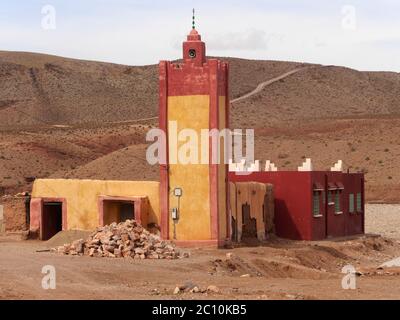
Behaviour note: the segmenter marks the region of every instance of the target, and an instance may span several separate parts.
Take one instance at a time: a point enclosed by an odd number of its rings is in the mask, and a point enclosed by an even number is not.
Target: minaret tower
[[[229,127],[228,120],[229,97],[228,92],[228,64],[217,59],[206,59],[206,47],[195,27],[194,10],[192,29],[183,44],[183,63],[174,63],[167,61],[161,61],[159,65],[159,126],[166,134],[167,149],[166,164],[160,164],[160,190],[161,234],[164,239],[174,240],[178,243],[184,243],[196,245],[203,244],[210,244],[222,246],[230,236],[230,229],[228,211],[228,187],[227,176],[228,169],[223,160],[218,163],[212,162],[212,138],[207,135],[205,139],[207,143],[206,148],[200,148],[200,140],[202,129],[210,130],[215,129],[221,130]],[[186,143],[175,135],[185,129],[194,130],[199,138],[199,163],[181,163],[177,157],[180,147]],[[210,161],[201,161],[200,157],[204,158]]]

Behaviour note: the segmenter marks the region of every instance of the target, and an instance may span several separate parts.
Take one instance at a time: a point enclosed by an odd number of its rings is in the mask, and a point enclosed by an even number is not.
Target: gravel
[[[380,234],[387,237],[394,238],[400,238],[400,204],[366,204],[365,227],[365,232],[368,233]]]

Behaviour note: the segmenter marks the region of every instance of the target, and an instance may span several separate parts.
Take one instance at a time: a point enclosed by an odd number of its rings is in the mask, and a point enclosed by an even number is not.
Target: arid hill
[[[121,121],[157,116],[158,108],[158,65],[138,67],[70,59],[47,55],[16,52],[0,52],[0,126],[21,125],[66,124],[97,123]],[[232,96],[236,97],[251,90],[266,77],[273,77],[293,68],[299,64],[293,63],[262,61],[250,61],[238,59],[227,59],[232,61],[232,78],[237,80],[232,83]]]
[[[157,125],[158,89],[157,65],[137,67],[77,60],[32,53],[0,52],[0,194],[28,190],[30,177],[75,177],[105,179],[130,179],[153,180],[158,178],[158,168],[149,166],[145,160],[146,141],[145,134],[148,128]],[[352,171],[366,171],[367,199],[378,201],[400,201],[400,171],[398,165],[400,158],[400,74],[384,72],[363,72],[341,67],[273,61],[261,61],[232,58],[222,58],[230,62],[231,78],[231,100],[236,99],[251,92],[264,83],[256,92],[247,98],[231,103],[231,126],[235,128],[254,128],[256,132],[256,158],[273,160],[281,170],[295,170],[306,157],[312,157],[316,169],[327,169],[340,158]]]
[[[157,90],[156,83],[157,75],[155,67],[133,67],[68,59],[52,56],[28,53],[0,52],[0,78],[2,83],[0,93],[0,125],[28,125],[57,124],[70,124],[92,122],[115,121],[154,115],[157,98]]]

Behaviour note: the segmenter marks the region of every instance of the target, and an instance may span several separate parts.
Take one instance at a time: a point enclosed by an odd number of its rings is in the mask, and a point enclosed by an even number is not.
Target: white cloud
[[[214,50],[254,50],[267,49],[268,39],[267,33],[263,30],[254,29],[250,29],[240,32],[233,32],[222,34],[210,34],[208,41],[208,46]]]

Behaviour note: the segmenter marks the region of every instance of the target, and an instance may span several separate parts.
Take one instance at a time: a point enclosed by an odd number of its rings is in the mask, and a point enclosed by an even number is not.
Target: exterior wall
[[[235,182],[241,182],[252,181],[272,184],[274,186],[275,208],[275,215],[274,219],[276,235],[283,238],[294,239],[313,240],[312,229],[312,191],[311,176],[310,172],[301,172],[282,171],[278,172],[254,172],[250,174],[242,175],[231,172],[229,175],[229,180]]]
[[[261,241],[264,241],[268,235],[268,232],[274,230],[273,215],[274,217],[273,192],[273,188],[272,184],[266,184],[252,181],[250,182],[230,182],[230,203],[231,213],[233,220],[231,237],[234,241],[241,242],[242,239],[253,240],[256,238]],[[245,212],[249,215],[245,218]]]
[[[280,171],[276,172],[256,172],[249,174],[242,175],[231,172],[228,179],[233,182],[239,182],[252,181],[270,183],[274,185],[275,202],[275,217],[276,233],[279,237],[297,240],[320,240],[329,237],[340,237],[354,235],[364,233],[364,176],[361,172],[353,174],[327,171],[311,171],[307,172],[289,171]],[[335,204],[328,204],[328,187],[329,183],[342,184],[344,188],[341,197],[341,213],[335,213]],[[350,214],[349,209],[349,194],[361,192],[362,196],[362,212]],[[317,218],[313,214],[313,191],[316,184],[320,185],[324,189],[324,193],[320,200],[320,214]]]
[[[183,164],[177,163],[176,155],[185,142],[178,142],[174,140],[171,128],[169,126],[169,162],[176,162],[169,165],[169,183],[171,191],[169,197],[170,210],[176,206],[179,210],[179,221],[175,224],[177,240],[196,240],[211,239],[210,220],[210,191],[209,168],[208,164]],[[201,129],[209,128],[210,98],[205,95],[192,96],[168,97],[168,121],[177,121],[178,133],[183,129],[194,129],[200,138]],[[172,192],[177,186],[183,189],[183,196],[178,200]],[[169,238],[174,240],[174,221],[170,218],[169,225]],[[197,154],[201,155],[200,147]]]
[[[176,141],[176,128],[178,133],[185,129],[193,129],[201,138],[201,130],[210,128],[210,97],[205,95],[168,97],[168,127],[169,141],[168,145],[169,163],[169,182],[170,190],[179,187],[183,189],[183,195],[179,200],[170,192],[168,201],[170,209],[179,205],[180,217],[174,228],[174,222],[169,218],[169,238],[173,239],[176,234],[176,240],[206,240],[216,238],[212,233],[211,213],[211,201],[210,197],[218,193],[217,199],[218,211],[218,238],[224,240],[227,236],[227,205],[226,164],[224,164],[224,157],[223,139],[221,139],[220,162],[216,169],[217,174],[215,183],[217,187],[215,191],[211,191],[211,183],[210,164],[185,164],[177,163],[177,156],[186,141]],[[225,97],[219,97],[218,129],[224,129],[226,125]],[[208,161],[210,144],[207,140],[205,151],[201,149],[200,144],[197,150],[200,161],[202,152],[206,151],[205,157]],[[172,127],[171,121],[176,121],[177,128]]]
[[[326,179],[325,190],[326,188],[326,200],[330,182],[331,183],[342,183],[345,187],[341,194],[340,203],[341,212],[336,214],[335,209],[335,204],[331,204],[327,203],[326,212],[327,221],[326,236],[329,238],[338,237],[342,237],[346,235],[346,219],[348,215],[348,210],[345,206],[346,204],[345,200],[346,196],[346,188],[344,179],[344,174],[341,172],[329,172],[331,171],[325,173]]]
[[[320,240],[326,238],[327,216],[326,214],[327,210],[327,204],[326,181],[326,177],[325,172],[314,171],[310,172],[311,178],[311,205],[309,213],[311,220],[311,231],[310,229],[311,237],[307,240]],[[319,184],[325,189],[324,192],[320,198],[320,211],[321,215],[316,218],[313,214],[313,198],[312,200],[314,189],[314,184]]]
[[[364,230],[364,177],[362,173],[347,173],[326,171],[328,172],[312,172],[313,184],[318,183],[325,187],[325,198],[322,202],[322,206],[324,209],[322,220],[324,220],[326,224],[325,231],[318,225],[313,224],[313,239],[319,239],[322,235],[326,233],[326,237],[330,238],[348,236],[358,234],[362,234]],[[341,212],[336,214],[334,204],[329,205],[328,200],[328,191],[330,183],[340,183],[345,187],[342,191],[340,202]],[[363,209],[361,213],[349,213],[349,194],[353,193],[355,196],[358,191],[362,194],[362,207]]]
[[[2,198],[0,201],[0,205],[3,205],[3,227],[4,231],[9,232],[23,231],[27,229],[26,218],[26,197],[20,196],[22,197],[14,197]]]
[[[149,211],[148,223],[159,223],[160,216],[159,199],[159,182],[137,181],[112,181],[90,180],[39,179],[34,182],[32,194],[31,209],[31,231],[39,228],[40,217],[37,216],[43,199],[65,199],[65,223],[63,220],[63,225],[65,229],[92,230],[99,226],[99,210],[98,201],[100,196],[117,197],[147,197],[149,201]]]
[[[359,173],[353,173],[344,175],[345,187],[344,197],[346,212],[345,211],[346,217],[345,234],[347,235],[364,234],[365,209],[364,204],[365,204],[364,185],[364,175]],[[362,211],[357,213],[356,208],[356,194],[360,192],[362,196]],[[355,211],[354,213],[350,213],[349,208],[349,197],[350,193],[353,193],[355,197],[354,201]]]

